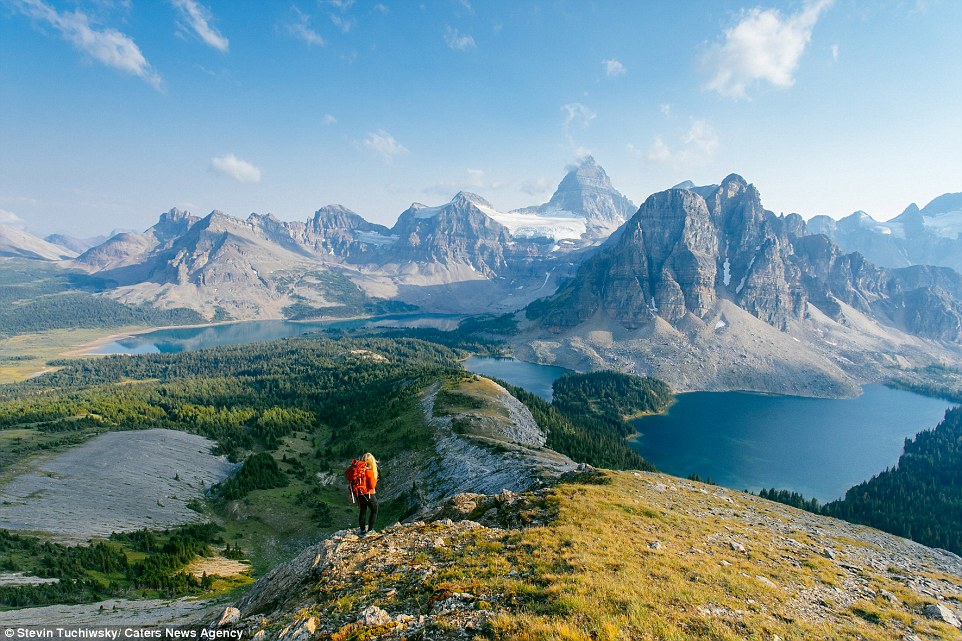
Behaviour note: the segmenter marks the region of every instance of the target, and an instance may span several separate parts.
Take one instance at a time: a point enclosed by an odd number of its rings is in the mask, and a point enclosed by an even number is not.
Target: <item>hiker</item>
[[[375,488],[378,481],[378,471],[377,462],[371,453],[365,453],[361,460],[352,460],[351,464],[345,473],[351,489],[352,494],[359,506],[359,532],[361,536],[374,531],[378,510],[378,504],[375,492]],[[367,511],[369,511],[369,517],[366,522]]]

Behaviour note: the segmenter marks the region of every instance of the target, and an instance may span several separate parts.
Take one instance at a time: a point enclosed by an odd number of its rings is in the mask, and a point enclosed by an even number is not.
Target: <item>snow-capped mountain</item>
[[[890,267],[928,264],[946,266],[962,272],[962,193],[947,193],[935,199],[921,209],[913,203],[898,216],[888,221],[878,221],[863,211],[859,211],[837,221],[827,216],[814,216],[808,223],[809,232],[825,234],[834,240],[844,251],[858,251],[877,264]]]
[[[627,198],[615,189],[604,169],[590,156],[585,156],[577,166],[571,167],[548,202],[535,207],[529,207],[513,211],[510,215],[518,217],[502,223],[512,229],[512,223],[519,232],[515,235],[540,235],[556,240],[577,240],[591,244],[603,241],[637,211],[637,207]]]

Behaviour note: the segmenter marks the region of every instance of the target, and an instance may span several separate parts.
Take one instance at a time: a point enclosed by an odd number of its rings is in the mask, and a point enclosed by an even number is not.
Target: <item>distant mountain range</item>
[[[827,216],[815,216],[809,222],[809,233],[824,234],[833,240],[845,251],[856,251],[878,265],[888,267],[902,267],[912,265],[938,265],[950,267],[957,271],[962,271],[962,193],[947,193],[935,199],[921,209],[914,203],[908,206],[902,214],[888,221],[879,222],[864,212],[859,211],[837,221]]]
[[[244,221],[216,211],[202,218],[173,208],[143,233],[121,232],[79,253],[9,228],[0,229],[1,255],[65,261],[111,284],[107,295],[128,304],[148,303],[164,309],[188,307],[216,319],[310,318],[385,308],[378,300],[434,312],[517,313],[522,332],[512,339],[520,356],[582,370],[607,367],[660,377],[679,389],[747,389],[836,395],[853,392],[858,381],[877,380],[886,370],[948,360],[962,363],[962,276],[948,267],[917,265],[924,257],[959,263],[962,196],[948,193],[921,209],[911,207],[895,220],[880,224],[861,214],[836,222],[819,216],[807,224],[799,215],[777,216],[763,208],[758,190],[736,174],[715,185],[699,186],[686,182],[652,196],[639,209],[613,187],[604,170],[590,156],[568,171],[548,203],[503,213],[477,194],[461,192],[442,206],[410,205],[390,228],[368,221],[341,205],[324,206],[305,222],[284,222],[269,214],[252,214]]]
[[[635,211],[635,206],[613,187],[604,170],[589,156],[570,169],[548,204],[503,213],[475,193],[459,192],[449,203],[431,207],[416,202],[401,214],[392,228],[369,222],[340,204],[323,207],[305,222],[284,222],[270,215],[252,214],[243,221],[216,211],[203,218],[175,209],[161,215],[157,223],[143,233],[122,232],[84,251],[73,264],[115,283],[112,295],[126,303],[151,303],[164,307],[191,307],[211,317],[262,318],[282,316],[295,304],[301,317],[312,308],[322,317],[327,309],[340,308],[341,292],[322,285],[330,282],[331,269],[353,280],[369,296],[403,301],[441,311],[513,311],[555,289],[560,278],[571,273],[581,254],[602,242]]]

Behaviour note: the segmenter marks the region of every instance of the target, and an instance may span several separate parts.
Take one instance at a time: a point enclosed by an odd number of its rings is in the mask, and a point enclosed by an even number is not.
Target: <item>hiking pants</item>
[[[357,494],[359,509],[359,528],[363,531],[366,527],[367,531],[374,531],[378,511],[378,502],[375,494]],[[365,525],[366,512],[370,511],[369,519]]]

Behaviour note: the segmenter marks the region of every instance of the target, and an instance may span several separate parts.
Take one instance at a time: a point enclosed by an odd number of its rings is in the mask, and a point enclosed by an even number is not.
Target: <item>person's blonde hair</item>
[[[378,479],[379,475],[378,469],[378,465],[376,460],[372,454],[368,452],[364,454],[362,458],[366,462],[368,467],[373,471],[375,479]]]

